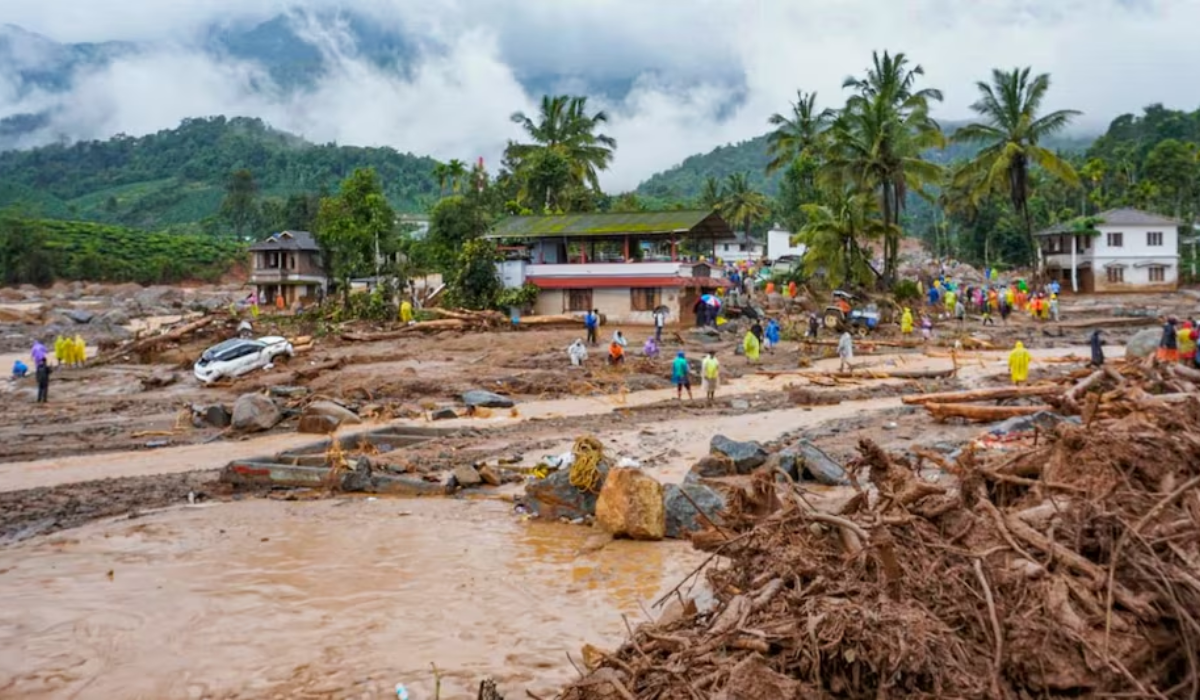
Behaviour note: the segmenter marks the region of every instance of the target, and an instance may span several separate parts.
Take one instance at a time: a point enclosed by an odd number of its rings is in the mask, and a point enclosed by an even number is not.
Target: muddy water
[[[0,696],[7,698],[391,698],[396,682],[405,682],[414,698],[433,698],[432,662],[442,669],[442,698],[473,697],[478,680],[491,674],[509,697],[525,697],[525,688],[545,697],[575,674],[565,654],[576,657],[583,642],[612,647],[623,637],[622,612],[633,622],[644,618],[641,607],[671,587],[699,561],[699,555],[680,543],[615,542],[590,552],[591,529],[519,520],[497,501],[352,500],[301,503],[255,501],[165,511],[137,519],[100,523],[0,551]]]

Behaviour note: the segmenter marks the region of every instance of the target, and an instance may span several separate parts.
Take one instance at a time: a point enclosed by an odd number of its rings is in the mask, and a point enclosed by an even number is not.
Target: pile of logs
[[[416,333],[430,333],[444,331],[482,331],[495,330],[511,326],[511,319],[499,312],[489,310],[479,311],[459,309],[451,310],[436,308],[424,308],[421,312],[439,317],[435,320],[417,322],[391,330],[367,333],[363,332],[344,332],[341,336],[343,340],[354,342],[366,342],[390,340]],[[574,316],[564,315],[523,317],[519,319],[519,326],[531,326],[582,325],[582,319]]]

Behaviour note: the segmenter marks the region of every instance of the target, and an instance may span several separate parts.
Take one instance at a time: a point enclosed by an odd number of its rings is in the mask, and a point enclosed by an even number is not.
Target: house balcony
[[[294,284],[322,284],[326,283],[326,277],[319,273],[273,268],[257,268],[252,271],[249,282],[253,285]]]

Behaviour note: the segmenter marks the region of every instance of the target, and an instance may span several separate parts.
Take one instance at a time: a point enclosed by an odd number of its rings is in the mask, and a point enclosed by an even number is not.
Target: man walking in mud
[[[37,388],[37,403],[46,403],[48,400],[48,388],[51,371],[49,363],[43,359],[37,366],[35,373]]]

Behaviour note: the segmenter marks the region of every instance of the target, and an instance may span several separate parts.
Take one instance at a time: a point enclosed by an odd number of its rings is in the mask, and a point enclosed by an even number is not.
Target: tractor
[[[823,321],[825,328],[838,333],[849,331],[861,337],[878,327],[880,320],[880,313],[876,304],[870,303],[858,309],[858,299],[853,294],[840,290],[834,290],[833,295],[833,303],[825,308],[823,315]]]

